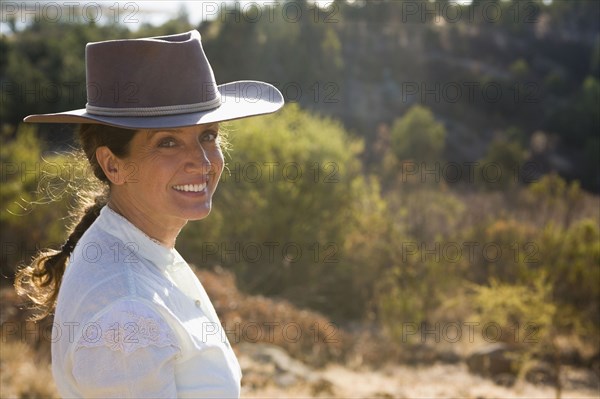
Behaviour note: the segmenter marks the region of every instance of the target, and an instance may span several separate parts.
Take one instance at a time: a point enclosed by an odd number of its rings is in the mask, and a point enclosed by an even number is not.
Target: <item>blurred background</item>
[[[1,397],[55,397],[49,369],[52,318],[35,324],[28,321],[27,303],[12,290],[13,271],[42,248],[60,246],[66,238],[69,212],[90,173],[75,155],[72,127],[61,125],[25,126],[23,116],[85,107],[84,44],[95,41],[164,35],[198,29],[218,83],[247,79],[269,81],[281,90],[288,103],[278,114],[224,124],[230,141],[225,171],[209,218],[185,226],[176,247],[194,268],[213,300],[244,370],[244,397],[286,396],[390,397],[600,397],[600,112],[600,3],[596,1],[463,1],[355,0],[324,2],[282,0],[246,2],[2,2],[0,53],[1,189]]]

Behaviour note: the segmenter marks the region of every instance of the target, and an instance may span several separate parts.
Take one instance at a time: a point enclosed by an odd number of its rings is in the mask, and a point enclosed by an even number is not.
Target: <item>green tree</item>
[[[512,75],[517,78],[520,79],[524,78],[530,73],[530,69],[528,64],[526,60],[519,58],[519,59],[513,62],[509,67],[509,69]]]
[[[525,151],[518,141],[510,141],[503,139],[499,139],[493,141],[489,147],[484,158],[480,161],[479,170],[477,174],[481,184],[488,189],[501,190],[516,186],[519,182],[518,177],[518,172],[525,158]]]
[[[584,339],[593,341],[600,331],[600,288],[597,283],[600,278],[600,229],[597,222],[592,219],[585,218],[577,221],[567,228],[555,223],[549,223],[542,231],[537,241],[539,248],[538,254],[539,260],[537,267],[547,274],[553,286],[553,293],[554,301],[558,307],[556,324],[563,332],[570,331],[575,333]]]
[[[435,120],[432,111],[425,107],[420,105],[415,105],[409,109],[403,117],[396,120],[393,124],[391,130],[391,135],[392,147],[396,156],[400,160],[413,160],[419,162],[427,162],[438,161],[442,158],[442,154],[445,144],[446,131],[443,125]]]
[[[476,312],[476,317],[481,324],[494,323],[498,326],[499,335],[496,339],[522,348],[513,365],[513,371],[521,380],[533,364],[532,360],[534,356],[553,355],[556,336],[555,319],[557,311],[556,303],[552,299],[552,286],[545,273],[540,273],[526,283],[518,284],[508,284],[502,283],[492,278],[488,285],[473,286],[474,292],[472,299]]]
[[[568,182],[556,173],[552,173],[543,176],[540,180],[531,184],[523,194],[525,202],[535,213],[537,219],[545,225],[552,223],[562,224],[567,229],[580,211],[584,200],[584,194],[581,189],[579,181]]]

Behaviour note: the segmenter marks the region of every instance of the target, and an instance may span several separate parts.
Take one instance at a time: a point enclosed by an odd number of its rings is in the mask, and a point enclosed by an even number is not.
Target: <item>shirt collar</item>
[[[136,247],[136,251],[135,255],[140,256],[148,260],[161,269],[165,269],[168,266],[183,260],[179,254],[174,248],[170,249],[153,240],[124,217],[116,212],[106,205],[101,210],[96,222],[101,229],[119,239],[126,245],[132,242]]]

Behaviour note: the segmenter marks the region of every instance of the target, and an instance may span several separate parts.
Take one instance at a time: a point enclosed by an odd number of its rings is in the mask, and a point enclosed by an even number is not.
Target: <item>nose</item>
[[[207,152],[199,142],[190,148],[186,155],[185,171],[189,173],[209,174],[212,168],[212,163],[208,157]]]

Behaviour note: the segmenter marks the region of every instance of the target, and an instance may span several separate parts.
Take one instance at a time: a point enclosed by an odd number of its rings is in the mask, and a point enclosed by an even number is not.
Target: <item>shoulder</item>
[[[154,348],[171,347],[178,350],[179,346],[176,335],[169,322],[169,315],[157,305],[139,298],[124,298],[109,305],[97,313],[87,322],[82,330],[74,350],[85,348],[96,348],[100,347],[127,354],[131,353],[141,348],[154,347]]]
[[[158,307],[154,304],[145,302],[136,298],[125,298],[111,304],[99,312],[78,331],[74,343],[70,345],[66,356],[69,360],[65,362],[66,367],[60,371],[70,373],[80,397],[177,397],[177,388],[175,382],[175,365],[181,354],[181,348],[173,330]]]
[[[82,322],[89,319],[103,310],[107,309],[122,301],[130,301],[135,300],[158,305],[163,301],[156,298],[157,288],[164,287],[168,282],[147,260],[136,254],[134,243],[125,243],[121,240],[99,229],[95,229],[93,224],[79,242],[75,248],[68,264],[60,287],[56,311],[57,318],[63,320],[68,319]]]
[[[125,242],[103,230],[93,223],[88,230],[83,235],[74,249],[70,257],[70,264],[83,265],[114,265],[132,263],[136,263],[140,261],[138,246],[132,242]]]

